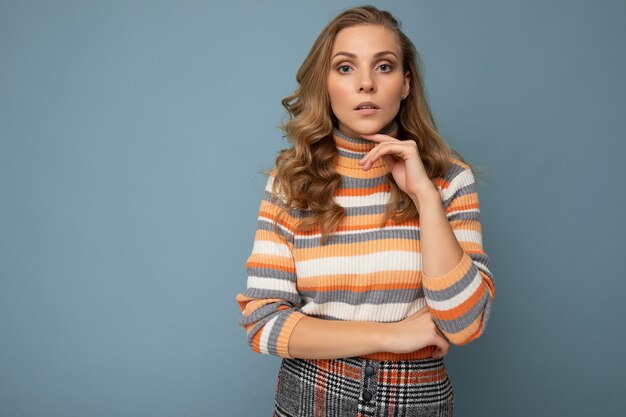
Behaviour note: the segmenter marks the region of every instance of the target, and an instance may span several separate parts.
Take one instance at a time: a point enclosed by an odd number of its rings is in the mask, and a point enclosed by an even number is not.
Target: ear
[[[407,71],[404,76],[402,91],[402,93],[404,97],[408,97],[408,96],[410,89],[410,81],[409,72]]]

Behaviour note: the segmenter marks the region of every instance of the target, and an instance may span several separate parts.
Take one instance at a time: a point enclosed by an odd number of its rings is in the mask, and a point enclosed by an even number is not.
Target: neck
[[[358,161],[360,160],[379,143],[362,138],[357,138],[346,135],[337,128],[333,128],[333,137],[338,153],[336,161],[336,167],[338,172],[345,175],[356,176],[362,178],[385,176],[389,171],[382,158],[378,158],[368,171],[364,171]],[[380,132],[380,133],[392,136],[396,136],[398,129],[398,124],[394,119],[387,128]]]

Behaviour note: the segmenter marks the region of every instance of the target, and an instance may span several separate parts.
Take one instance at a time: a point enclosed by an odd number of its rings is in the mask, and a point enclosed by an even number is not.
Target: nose
[[[375,84],[370,74],[366,71],[359,81],[359,92],[375,92]]]

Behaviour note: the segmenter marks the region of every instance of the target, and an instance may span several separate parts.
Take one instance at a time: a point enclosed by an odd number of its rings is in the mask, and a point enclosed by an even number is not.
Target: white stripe
[[[252,276],[248,276],[247,283],[247,287],[250,288],[281,291],[289,293],[298,294],[296,287],[294,282],[287,280],[274,278],[260,277],[250,275]]]
[[[270,175],[269,177],[268,175],[268,180],[266,184],[265,191],[271,192],[273,183],[274,181],[274,176]]]
[[[271,176],[268,176],[268,180],[265,187],[265,191],[267,191],[271,196],[273,184],[275,179],[274,176],[269,175]],[[283,193],[279,183],[277,187],[277,195],[283,203],[286,201],[286,197],[285,193]]]
[[[476,213],[476,212],[480,213],[480,211],[478,208],[462,209],[455,209],[453,210],[449,208],[451,206],[449,206],[445,209],[448,210],[446,214],[448,218],[449,217],[454,214],[471,213]]]
[[[474,277],[474,278],[466,288],[462,291],[453,297],[447,300],[441,301],[429,301],[429,305],[434,309],[442,311],[449,310],[453,309],[458,306],[464,302],[473,295],[476,290],[480,285],[482,281],[482,277],[478,271]]]
[[[471,184],[475,182],[473,174],[469,168],[463,171],[459,174],[451,181],[446,189],[441,189],[440,193],[444,200],[446,200],[451,197],[454,193],[464,186]]]
[[[270,320],[262,327],[262,331],[260,339],[259,348],[260,352],[264,354],[269,354],[268,347],[269,337],[275,322],[279,316],[278,314]]]
[[[343,274],[365,274],[389,270],[416,271],[421,269],[421,257],[418,253],[410,251],[383,251],[370,254],[355,256],[351,255],[334,257],[318,258],[306,261],[297,261],[296,266],[297,276],[300,278],[307,278],[320,275]]]
[[[377,205],[386,205],[390,197],[390,192],[380,192],[365,196],[335,196],[334,198],[337,203],[343,207],[359,207]]]
[[[289,247],[285,244],[264,240],[258,240],[254,241],[252,253],[279,256],[292,259],[292,255]]]
[[[487,271],[491,272],[487,266],[484,263],[474,260],[473,263],[476,264],[477,267],[483,271]]]
[[[393,322],[401,320],[413,314],[427,305],[424,296],[408,303],[364,304],[353,305],[341,302],[328,302],[319,304],[314,302],[311,298],[305,297],[305,305],[300,309],[304,313],[311,316],[324,315],[334,317],[339,320],[369,321],[382,322]]]
[[[454,229],[454,233],[458,241],[469,242],[478,244],[482,246],[482,234],[477,231],[473,230],[463,229]]]

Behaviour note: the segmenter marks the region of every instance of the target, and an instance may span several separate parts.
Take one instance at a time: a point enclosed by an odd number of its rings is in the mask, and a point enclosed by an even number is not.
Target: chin
[[[387,125],[392,122],[383,123],[375,121],[369,121],[366,123],[357,123],[355,127],[351,127],[353,131],[357,132],[360,134],[376,134],[384,130]]]

